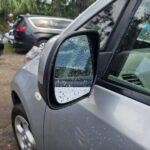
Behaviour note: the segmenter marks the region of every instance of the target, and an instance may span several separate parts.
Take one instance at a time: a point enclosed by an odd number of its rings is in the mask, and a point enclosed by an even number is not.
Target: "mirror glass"
[[[93,66],[90,43],[88,37],[85,35],[77,35],[79,36],[71,37],[64,42],[63,43],[60,47],[57,56],[55,64],[54,76],[55,80],[55,96],[57,100],[58,103],[63,104],[64,104],[77,99],[88,94],[91,90],[92,85],[94,77],[93,70]]]

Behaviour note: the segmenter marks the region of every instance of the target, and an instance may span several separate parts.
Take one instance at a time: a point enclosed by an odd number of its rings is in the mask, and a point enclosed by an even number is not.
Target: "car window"
[[[150,10],[149,12],[150,5],[150,1],[148,0],[144,0],[141,4],[132,20],[128,30],[125,36],[117,53],[112,62],[109,73],[107,77],[108,80],[119,84],[137,91],[143,93],[150,95],[150,43]]]
[[[45,18],[47,19],[41,19],[37,18],[39,19],[31,19],[31,20],[34,25],[34,26],[42,28],[46,28],[57,29],[63,29],[67,27],[71,22],[71,21],[60,20],[54,19]]]
[[[49,26],[50,28],[59,29],[65,29],[71,22],[72,21],[58,20],[50,19],[49,22]]]
[[[37,27],[45,28],[49,28],[49,19],[31,19],[32,23]]]
[[[124,7],[127,1],[125,0],[119,0],[115,2],[107,7],[102,11],[95,16],[91,19],[83,26],[79,29],[82,30],[95,30],[99,32],[100,36],[100,47],[103,48],[109,37],[118,19],[120,14]]]
[[[19,16],[15,22],[14,25],[14,27],[21,26],[27,25],[26,24],[24,20],[23,17],[21,17]]]

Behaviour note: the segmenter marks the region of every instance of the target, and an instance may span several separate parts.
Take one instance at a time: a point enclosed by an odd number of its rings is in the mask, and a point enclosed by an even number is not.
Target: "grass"
[[[14,48],[13,47],[11,44],[7,43],[5,43],[5,45],[4,52],[9,53],[13,53],[17,50]]]
[[[11,44],[7,43],[3,44],[5,45],[4,52],[7,53],[14,53],[19,52],[20,49],[14,48]]]

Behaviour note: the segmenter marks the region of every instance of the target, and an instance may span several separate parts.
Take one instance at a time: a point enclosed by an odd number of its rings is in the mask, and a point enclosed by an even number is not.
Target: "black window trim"
[[[117,46],[113,51],[114,51],[114,52],[110,61],[107,66],[107,70],[106,68],[104,75],[98,78],[96,82],[96,85],[98,85],[108,89],[122,95],[132,99],[139,102],[147,105],[150,106],[150,96],[149,96],[146,94],[136,91],[137,90],[130,87],[118,83],[107,79],[110,69],[110,67],[112,60],[114,57],[117,51],[119,46],[120,46],[122,40],[123,40],[126,33],[130,24],[130,21],[131,23],[133,17],[142,1],[143,0],[137,0],[137,3],[131,15],[130,14],[130,19],[128,23],[127,27],[124,33]]]

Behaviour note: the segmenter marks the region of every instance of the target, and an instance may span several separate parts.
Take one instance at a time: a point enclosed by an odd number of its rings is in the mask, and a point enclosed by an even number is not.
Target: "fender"
[[[39,149],[43,150],[43,134],[44,120],[46,105],[44,101],[41,99],[39,102],[35,97],[35,93],[38,92],[37,83],[37,78],[35,75],[28,71],[24,69],[19,69],[21,70],[18,70],[15,76],[11,85],[11,87],[12,91],[16,93],[18,96],[24,108],[30,123],[32,129],[31,129],[35,138],[37,143],[36,143]],[[42,137],[42,141],[41,139]]]

